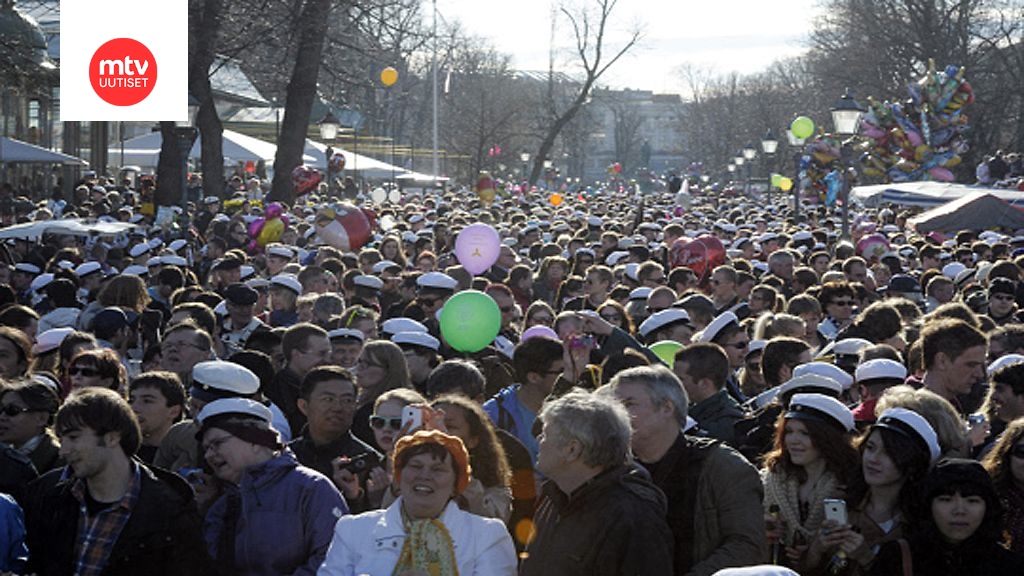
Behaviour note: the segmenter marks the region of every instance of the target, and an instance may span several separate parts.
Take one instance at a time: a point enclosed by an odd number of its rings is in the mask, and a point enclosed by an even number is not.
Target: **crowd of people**
[[[326,190],[296,199],[277,241],[260,246],[248,226],[263,214],[259,200],[207,196],[191,207],[187,234],[90,182],[61,215],[115,217],[137,225],[119,236],[14,238],[4,246],[10,261],[0,273],[0,573],[49,575],[536,575],[1012,574],[1024,556],[1024,238],[1004,229],[922,235],[907,227],[909,214],[893,207],[852,212],[852,238],[841,238],[840,212],[808,204],[800,209],[727,194],[583,190],[554,197],[540,190],[483,199],[469,189],[407,194],[400,203],[377,205],[373,236],[362,247],[338,247],[317,236],[317,211],[339,201]],[[455,350],[445,337],[441,312],[451,298],[470,289],[486,294],[501,317],[497,337],[474,350]],[[492,226],[502,242],[491,268],[473,276],[453,250],[460,230],[476,222]],[[21,221],[57,217],[51,206],[22,210]],[[885,251],[857,249],[867,234],[885,237]]]

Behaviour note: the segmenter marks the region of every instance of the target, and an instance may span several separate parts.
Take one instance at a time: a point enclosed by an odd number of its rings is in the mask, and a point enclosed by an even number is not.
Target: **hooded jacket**
[[[239,512],[235,526],[234,571],[249,576],[314,575],[325,557],[337,520],[349,511],[345,500],[329,479],[314,470],[300,466],[291,451],[284,451],[266,462],[246,469],[237,486],[229,485],[221,496],[211,507],[206,516],[203,531],[210,555],[216,559],[220,535],[229,521],[230,499],[238,498]]]

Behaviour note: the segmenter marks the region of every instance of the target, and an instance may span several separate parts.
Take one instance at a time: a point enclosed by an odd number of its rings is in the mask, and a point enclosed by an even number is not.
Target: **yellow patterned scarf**
[[[417,569],[431,576],[459,576],[454,553],[453,541],[446,527],[440,519],[415,520],[407,517],[403,509],[402,517],[406,535],[401,554],[391,576],[397,576],[408,570]]]

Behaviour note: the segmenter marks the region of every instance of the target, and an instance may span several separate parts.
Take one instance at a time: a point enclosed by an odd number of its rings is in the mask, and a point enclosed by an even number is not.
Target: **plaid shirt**
[[[122,531],[129,519],[140,492],[141,486],[140,468],[136,462],[132,461],[133,476],[127,491],[120,502],[99,512],[94,516],[89,515],[86,503],[86,482],[79,478],[72,487],[71,492],[81,505],[78,524],[78,538],[75,551],[76,558],[74,576],[100,576],[106,567],[110,555]]]

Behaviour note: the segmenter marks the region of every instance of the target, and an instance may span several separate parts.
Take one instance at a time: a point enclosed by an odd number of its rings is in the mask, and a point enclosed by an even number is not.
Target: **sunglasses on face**
[[[402,418],[388,418],[376,415],[371,415],[369,421],[372,428],[377,430],[381,430],[387,426],[393,430],[400,430],[402,425]]]
[[[12,418],[24,413],[32,411],[30,408],[17,406],[13,404],[9,404],[4,406],[0,410],[0,414],[2,414]]]
[[[80,375],[84,377],[95,377],[99,375],[99,371],[94,368],[88,367],[76,367],[71,367],[68,371],[69,376],[73,376]]]

